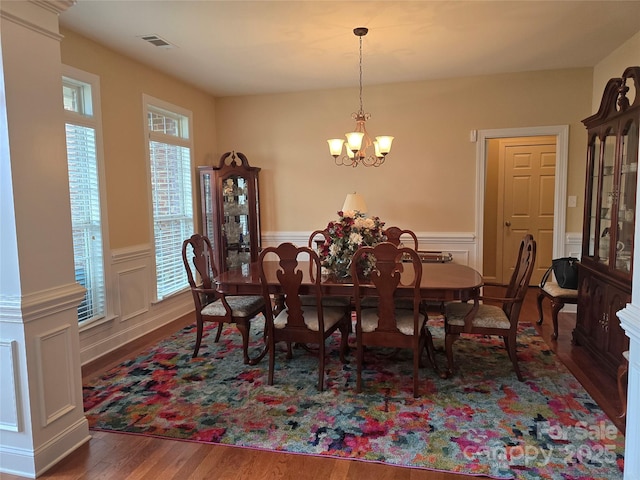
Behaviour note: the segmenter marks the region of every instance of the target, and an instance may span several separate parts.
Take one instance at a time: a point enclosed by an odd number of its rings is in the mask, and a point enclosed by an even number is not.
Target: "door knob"
[[[505,224],[505,226],[509,227],[511,226],[511,222],[510,221],[506,221]]]

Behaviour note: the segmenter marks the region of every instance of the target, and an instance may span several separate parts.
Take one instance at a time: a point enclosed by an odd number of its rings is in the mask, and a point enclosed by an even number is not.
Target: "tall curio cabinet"
[[[640,119],[640,67],[628,67],[620,78],[613,78],[607,83],[598,112],[582,121],[588,130],[588,145],[582,254],[579,271],[578,309],[576,325],[573,335],[574,342],[585,347],[611,375],[615,376],[617,368],[623,360],[622,352],[628,349],[628,340],[616,314],[631,300],[635,223],[637,215],[635,209],[638,178],[638,143]]]
[[[218,166],[204,166],[198,167],[200,180],[203,235],[209,238],[215,251],[216,265],[220,271],[236,268],[247,268],[250,263],[258,260],[261,238],[260,229],[258,182],[258,174],[260,168],[250,166],[246,156],[240,152],[227,152],[221,156]]]

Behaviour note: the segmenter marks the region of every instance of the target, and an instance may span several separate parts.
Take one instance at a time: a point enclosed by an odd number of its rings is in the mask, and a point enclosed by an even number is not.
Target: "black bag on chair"
[[[562,257],[564,258],[552,259],[552,265],[545,273],[542,278],[540,286],[543,288],[552,270],[560,288],[570,289],[574,290],[578,288],[578,269],[577,265],[579,261],[576,257]]]

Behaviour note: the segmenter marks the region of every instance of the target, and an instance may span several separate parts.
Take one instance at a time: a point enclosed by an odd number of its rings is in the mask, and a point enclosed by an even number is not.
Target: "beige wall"
[[[62,63],[98,75],[101,83],[102,114],[110,244],[112,250],[151,242],[149,192],[147,186],[148,176],[145,152],[142,95],[146,94],[189,110],[193,113],[194,160],[197,165],[207,163],[215,150],[215,101],[211,96],[182,82],[120,55],[115,52],[69,30],[62,30],[64,38],[61,44]],[[194,190],[196,200],[198,192]]]
[[[593,113],[597,112],[605,86],[609,79],[613,77],[620,77],[624,71],[629,66],[636,66],[640,65],[640,30],[626,42],[610,54],[594,67],[593,83],[594,87],[593,91],[592,108]]]
[[[260,180],[261,186],[263,231],[309,231],[325,225],[339,210],[347,192],[358,191],[365,196],[370,212],[379,216],[389,224],[396,224],[424,232],[475,232],[475,190],[476,144],[469,141],[469,130],[569,124],[570,128],[569,177],[568,195],[583,196],[585,136],[580,120],[590,114],[592,70],[587,68],[489,76],[367,87],[365,70],[364,107],[373,115],[367,126],[371,135],[390,134],[396,137],[391,154],[381,168],[335,167],[328,151],[326,139],[341,135],[354,127],[349,114],[357,109],[358,89],[349,89],[291,94],[220,98],[216,100],[217,142],[222,150],[236,149],[245,153],[253,164],[262,168]],[[573,208],[568,214],[567,227],[580,231],[581,211]]]
[[[567,210],[567,232],[581,231],[584,179],[585,135],[581,120],[592,113],[594,71],[587,68],[499,75],[368,87],[364,71],[364,107],[373,115],[367,126],[371,135],[392,134],[397,138],[385,165],[379,168],[337,167],[329,155],[326,140],[353,129],[351,114],[358,106],[358,89],[349,89],[214,99],[200,90],[122,56],[71,31],[63,30],[62,62],[101,76],[110,239],[112,249],[150,242],[148,191],[141,109],[143,92],[194,112],[195,165],[215,164],[221,154],[232,149],[246,153],[251,164],[263,168],[260,175],[262,232],[305,232],[325,225],[339,210],[346,194],[355,190],[365,195],[370,211],[390,224],[403,225],[422,232],[474,232],[476,145],[468,140],[470,130],[569,124],[570,128],[568,185],[567,193],[578,197],[578,206]],[[640,41],[640,33],[610,57],[625,65],[627,55]]]
[[[358,89],[353,89],[215,99],[200,90],[122,56],[75,33],[63,30],[61,62],[100,76],[101,84],[110,250],[107,254],[109,299],[113,304],[113,315],[80,331],[81,363],[90,361],[191,311],[194,305],[188,294],[178,295],[157,303],[153,301],[153,256],[150,233],[151,218],[142,121],[142,94],[147,94],[194,112],[195,165],[216,164],[221,154],[232,149],[244,152],[253,165],[261,167],[263,237],[266,243],[289,239],[305,241],[307,233],[334,218],[347,193],[356,190],[365,195],[371,211],[390,224],[406,225],[420,233],[422,247],[452,251],[455,261],[472,266],[478,264],[475,212],[476,144],[469,141],[469,130],[501,129],[538,126],[569,125],[568,195],[577,195],[579,206],[567,210],[566,231],[579,234],[581,230],[586,134],[580,120],[592,113],[592,68],[500,75],[369,87],[364,74],[364,108],[373,115],[368,125],[371,135],[392,134],[397,137],[387,163],[379,169],[335,167],[325,141],[354,128],[350,115],[358,106]],[[622,46],[596,70],[605,77],[621,74],[618,64],[631,65],[626,56],[636,57],[639,49]],[[579,245],[579,235],[570,235],[571,241]],[[615,72],[606,71],[615,63]]]

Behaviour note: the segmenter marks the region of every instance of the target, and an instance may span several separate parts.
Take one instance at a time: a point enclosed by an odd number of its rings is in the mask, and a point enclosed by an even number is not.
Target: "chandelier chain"
[[[359,113],[362,114],[364,113],[363,104],[362,94],[363,90],[363,80],[362,82],[363,75],[363,71],[362,64],[363,66],[362,57],[363,59],[362,50],[362,35],[359,38],[359,92],[360,108]]]

